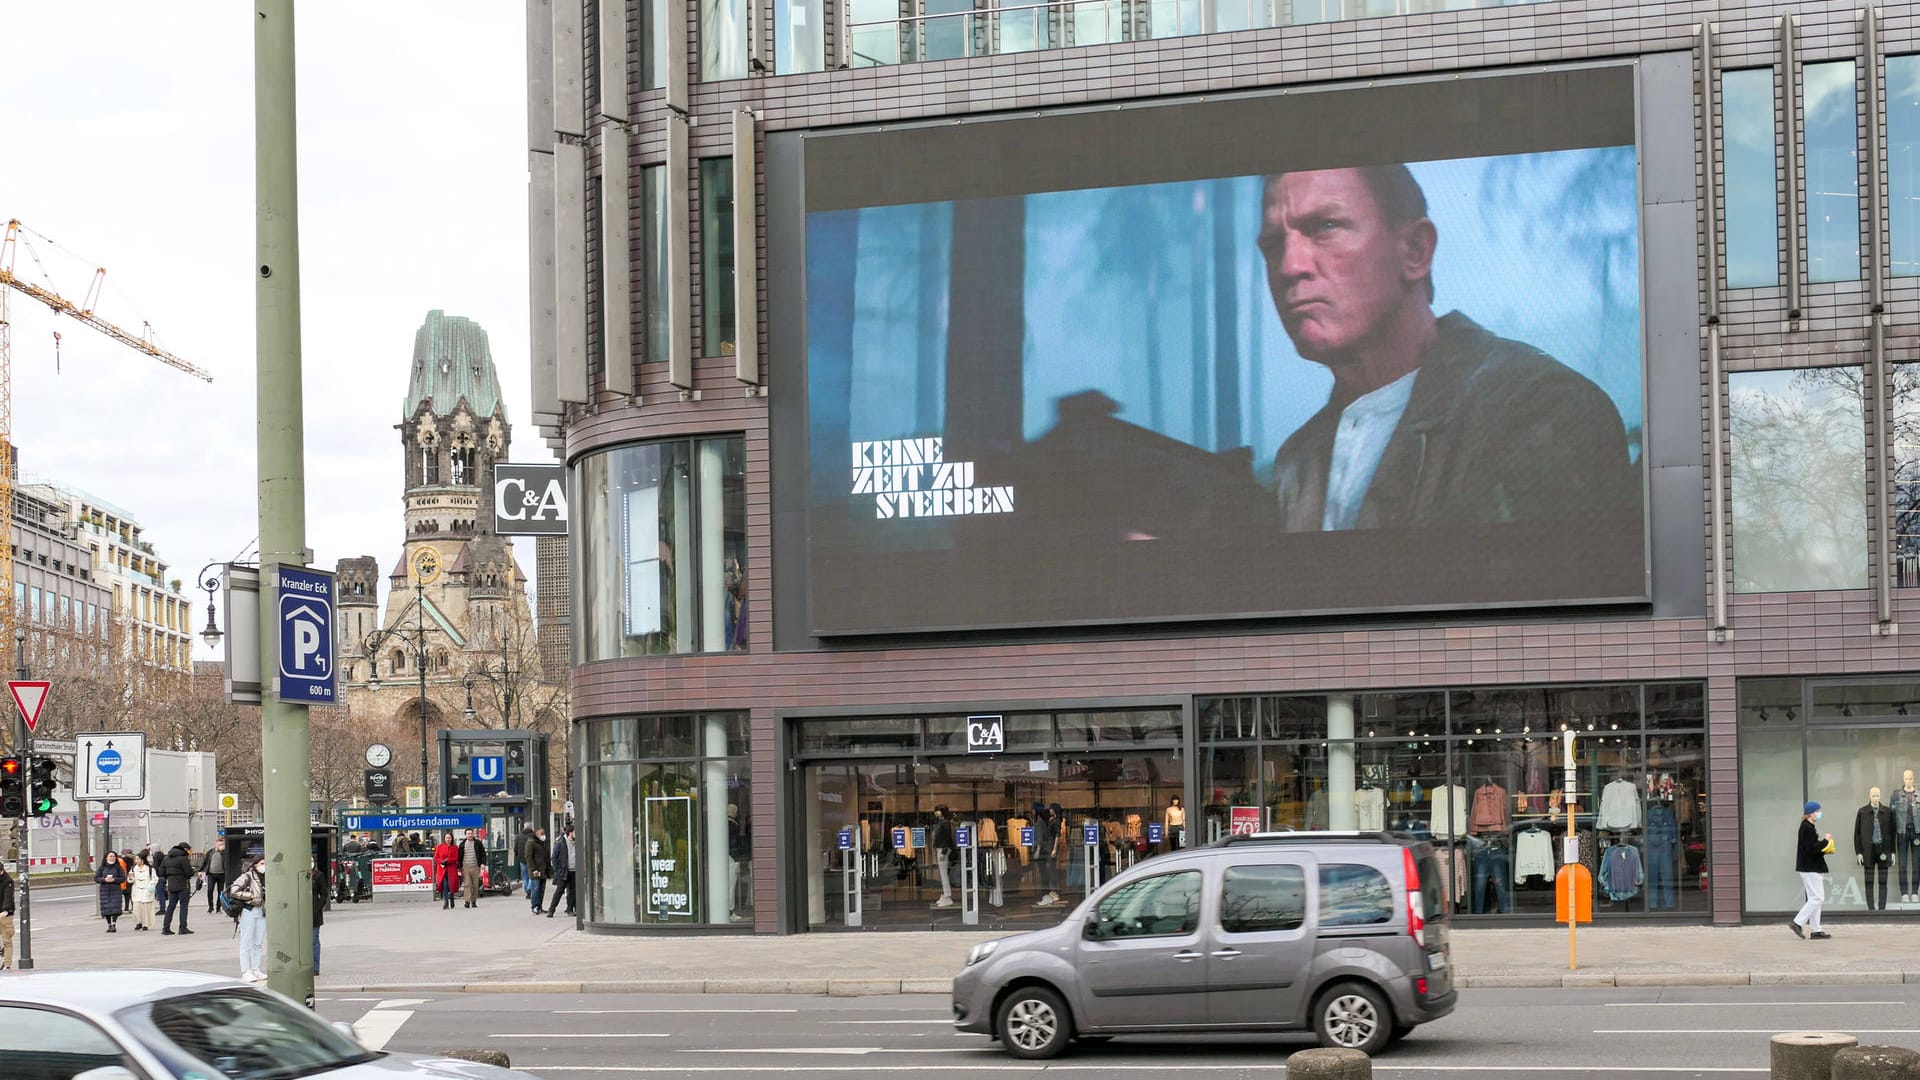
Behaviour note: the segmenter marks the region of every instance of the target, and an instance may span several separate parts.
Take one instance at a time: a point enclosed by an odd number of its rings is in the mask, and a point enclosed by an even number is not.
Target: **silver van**
[[[1456,1002],[1439,863],[1432,844],[1398,833],[1289,832],[1235,837],[1141,862],[1099,887],[1056,927],[977,944],[953,984],[953,1023],[959,1031],[993,1035],[1017,1058],[1058,1056],[1074,1040],[1093,1041],[1124,1033],[1187,1033],[1313,1030],[1323,1045],[1378,1053],[1418,1025],[1450,1013]]]

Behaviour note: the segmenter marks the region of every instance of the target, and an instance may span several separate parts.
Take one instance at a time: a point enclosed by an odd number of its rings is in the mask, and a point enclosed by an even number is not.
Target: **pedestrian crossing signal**
[[[53,812],[57,806],[54,796],[56,763],[52,758],[38,757],[33,760],[30,771],[30,791],[31,813],[35,816],[42,816]]]

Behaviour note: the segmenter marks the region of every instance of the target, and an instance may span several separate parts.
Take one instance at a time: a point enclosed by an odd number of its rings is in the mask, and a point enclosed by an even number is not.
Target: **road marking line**
[[[879,1024],[902,1025],[932,1025],[945,1027],[951,1025],[952,1021],[947,1019],[875,1019],[873,1020],[841,1020],[825,1021],[824,1023],[836,1025],[875,1025]]]
[[[416,999],[400,998],[398,999],[383,999],[373,1006],[374,1009],[394,1009],[424,1004],[428,1003],[429,999]]]
[[[665,1009],[594,1009],[552,1010],[555,1015],[608,1015],[687,1014],[691,1015],[708,1014],[788,1014],[799,1013],[798,1009],[769,1008],[763,1009],[691,1009],[663,1008]]]
[[[1399,1066],[1376,1066],[1376,1073],[1469,1073],[1580,1074],[1603,1073],[1688,1074],[1698,1076],[1769,1074],[1769,1067],[1656,1066],[1652,1067],[1447,1065]],[[846,1065],[759,1066],[596,1066],[536,1064],[518,1067],[541,1076],[550,1073],[675,1074],[699,1074],[845,1073]],[[1074,1072],[1168,1072],[1170,1067],[1164,1063],[1116,1064],[1091,1063],[1083,1064],[1052,1063],[1032,1065],[975,1063],[971,1064],[877,1065],[867,1067],[869,1071],[884,1072],[984,1073],[988,1072],[1043,1073]],[[1215,1064],[1183,1063],[1177,1067],[1179,1072],[1285,1072],[1283,1062]]]
[[[687,1048],[676,1051],[682,1053],[728,1054],[767,1054],[800,1055],[812,1054],[850,1056],[860,1056],[872,1054],[934,1054],[941,1053],[990,1054],[992,1050],[974,1047],[926,1048],[836,1047],[794,1047],[790,1048]]]
[[[384,1050],[387,1044],[414,1014],[411,1010],[388,1010],[374,1009],[367,1012],[358,1020],[352,1023],[361,1044],[370,1050],[377,1051]]]
[[[1767,1029],[1594,1029],[1593,1034],[1637,1034],[1652,1035],[1677,1034],[1780,1034],[1776,1028]],[[1910,1029],[1865,1029],[1849,1028],[1848,1034],[1920,1034],[1920,1028]]]
[[[487,1037],[497,1039],[615,1039],[638,1038],[660,1038],[671,1037],[669,1033],[494,1033]]]
[[[799,1009],[554,1009],[554,1017],[642,1017],[646,1015],[659,1015],[663,1017],[677,1017],[681,1015],[706,1015],[710,1013],[799,1013]]]
[[[1734,1001],[1718,1002],[1612,1002],[1604,1003],[1606,1007],[1668,1008],[1675,1007],[1799,1007],[1832,1006],[1905,1006],[1908,1002],[1894,1001],[1866,1001],[1836,1000],[1816,1002],[1738,1002]]]

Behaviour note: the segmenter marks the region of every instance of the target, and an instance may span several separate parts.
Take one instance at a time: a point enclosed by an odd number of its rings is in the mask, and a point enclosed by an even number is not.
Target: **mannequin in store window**
[[[942,893],[933,906],[939,908],[946,908],[956,906],[952,893],[949,860],[952,853],[955,839],[950,811],[945,805],[937,805],[934,810],[935,820],[928,837],[928,843],[937,868]]]
[[[1868,910],[1885,910],[1888,896],[1888,878],[1892,872],[1896,837],[1892,807],[1883,804],[1881,788],[1875,786],[1869,790],[1868,802],[1857,810],[1854,837],[1857,864],[1864,870],[1863,889]]]
[[[1181,796],[1173,796],[1164,812],[1163,819],[1167,843],[1171,849],[1185,848],[1186,814]]]
[[[1903,787],[1894,793],[1891,801],[1895,827],[1895,851],[1900,899],[1904,902],[1920,901],[1920,790],[1916,790],[1914,771],[1910,769],[1903,772]]]

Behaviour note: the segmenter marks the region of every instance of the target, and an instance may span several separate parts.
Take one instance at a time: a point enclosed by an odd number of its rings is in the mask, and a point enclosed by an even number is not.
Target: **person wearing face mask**
[[[1831,834],[1820,835],[1814,825],[1821,817],[1821,803],[1807,800],[1803,808],[1803,818],[1798,831],[1796,855],[1796,869],[1803,882],[1807,900],[1790,924],[1794,933],[1802,938],[1827,939],[1832,936],[1822,929],[1821,916],[1825,895],[1824,876],[1828,871],[1824,852],[1831,842]]]

